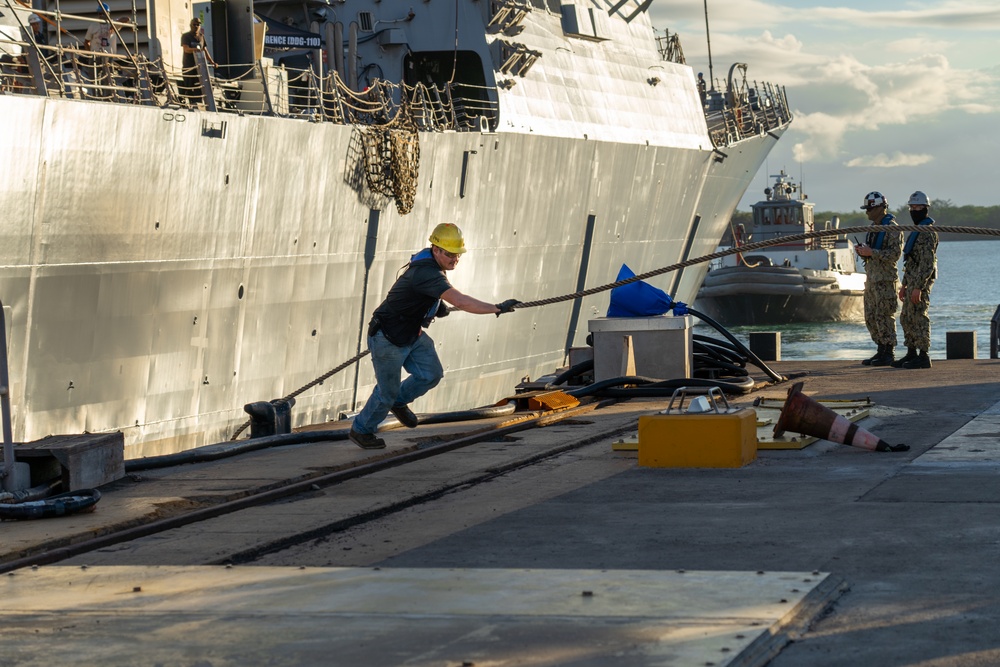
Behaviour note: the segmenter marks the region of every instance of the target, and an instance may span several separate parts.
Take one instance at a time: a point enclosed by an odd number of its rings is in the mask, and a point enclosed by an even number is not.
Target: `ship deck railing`
[[[416,84],[394,83],[376,79],[360,91],[345,82],[335,70],[322,77],[314,70],[267,65],[264,60],[242,64],[224,64],[210,69],[203,53],[194,54],[198,66],[186,72],[136,52],[135,41],[126,39],[127,31],[135,32],[133,24],[111,21],[123,53],[101,53],[84,49],[80,38],[60,28],[61,21],[71,18],[79,22],[96,22],[93,18],[33,10],[55,29],[56,46],[27,41],[0,40],[0,94],[24,94],[115,103],[159,106],[307,119],[311,121],[358,125],[401,125],[423,131],[495,131],[499,118],[497,87],[471,85],[466,83]],[[791,117],[784,89],[768,83],[743,83],[738,91],[714,93],[713,103],[706,106],[706,121],[712,143],[719,150],[753,136],[760,136],[789,124]]]
[[[203,54],[196,54],[196,68],[186,71],[129,51],[124,54],[99,53],[84,49],[79,39],[71,45],[50,46],[29,42],[0,39],[0,94],[18,94],[115,103],[198,109],[254,115],[278,116],[341,124],[370,125],[400,124],[423,131],[479,131],[495,129],[498,117],[497,88],[457,83],[411,85],[374,80],[362,91],[352,89],[335,70],[321,78],[314,70],[268,65],[264,61],[208,67]]]
[[[784,88],[766,82],[760,83],[755,81],[737,92],[729,91],[717,95],[721,103],[717,105],[706,105],[706,119],[711,139],[715,148],[722,148],[754,136],[760,136],[778,129],[788,124],[792,118]]]

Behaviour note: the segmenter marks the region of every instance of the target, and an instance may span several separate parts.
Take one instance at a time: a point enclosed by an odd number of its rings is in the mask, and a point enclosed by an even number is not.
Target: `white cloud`
[[[852,159],[843,164],[847,167],[887,168],[919,166],[931,162],[933,158],[929,155],[923,154],[906,154],[897,151],[890,156],[884,153],[870,156],[863,156]]]
[[[1000,134],[993,129],[1000,120],[1000,60],[995,36],[1000,28],[1000,0],[871,0],[865,4],[858,1],[800,0],[780,4],[757,0],[708,0],[714,75],[723,80],[731,62],[748,63],[748,78],[784,87],[796,118],[772,158],[782,164],[793,158],[815,174],[823,171],[828,181],[813,184],[836,194],[871,186],[853,181],[838,186],[841,178],[857,178],[863,167],[879,167],[887,177],[892,167],[916,166],[922,178],[934,174],[935,182],[955,188],[944,196],[967,202],[995,198],[984,168],[1000,150]],[[680,32],[689,62],[708,73],[703,4],[686,0],[656,0],[650,10],[655,25]],[[975,126],[976,137],[966,137]]]
[[[856,107],[807,112],[797,116],[794,125],[797,131],[807,136],[794,147],[797,160],[836,159],[848,133],[876,132],[887,126],[926,123],[950,110],[957,109],[972,113],[988,113],[996,111],[987,100],[995,96],[976,73],[952,69],[944,55],[925,55],[905,61],[870,67],[850,57],[839,57],[815,70],[818,82],[827,86],[853,89],[862,95],[864,102]]]
[[[1000,29],[1000,8],[991,0],[959,0],[952,2],[933,3],[924,9],[894,9],[890,10],[864,9],[857,9],[845,7],[818,7],[811,10],[803,10],[799,19],[810,21],[831,21],[842,22],[869,29],[875,26],[899,28],[908,27],[922,27],[939,31],[943,29],[992,30]]]
[[[954,48],[954,44],[944,40],[932,40],[922,36],[915,36],[886,42],[886,50],[892,53],[912,54],[933,53],[944,53]]]

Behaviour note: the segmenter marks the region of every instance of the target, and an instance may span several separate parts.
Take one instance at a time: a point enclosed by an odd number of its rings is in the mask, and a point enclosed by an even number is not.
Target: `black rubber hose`
[[[754,382],[751,378],[747,378],[743,381],[735,383],[696,378],[662,380],[638,376],[624,376],[605,380],[565,392],[577,398],[594,395],[613,397],[646,396],[671,396],[674,389],[682,387],[699,387],[707,389],[713,387],[717,387],[724,391],[728,389],[733,393],[747,393],[753,388]],[[634,384],[643,386],[627,389],[619,388],[624,384]]]
[[[0,520],[28,520],[59,517],[78,512],[89,511],[101,499],[101,493],[96,489],[81,489],[60,494],[43,499],[27,501],[15,504],[0,504]]]
[[[788,379],[776,373],[771,369],[755,354],[744,345],[727,330],[712,318],[689,307],[688,312],[697,317],[714,328],[722,334],[750,359],[755,365],[767,374],[770,378],[776,382],[782,382]]]
[[[737,363],[745,365],[748,358],[728,342],[724,340],[714,339],[699,335],[694,336],[694,345],[695,349],[699,349],[710,350],[712,354],[728,360],[733,363]]]
[[[556,376],[550,384],[556,386],[566,383],[571,379],[593,369],[594,367],[594,360],[590,359],[579,363],[569,368]]]
[[[53,490],[61,486],[62,483],[60,478],[55,478],[47,482],[27,489],[9,492],[0,492],[0,503],[20,503],[30,501],[40,500],[50,496]]]
[[[744,377],[750,375],[745,367],[738,365],[731,364],[718,360],[713,360],[712,364],[704,364],[694,370],[695,377],[704,377],[704,374],[710,374],[715,373],[734,376],[735,377]]]
[[[705,363],[712,361],[720,363],[746,368],[747,362],[747,358],[725,348],[712,347],[701,343],[695,343],[694,350],[700,362]]]
[[[419,424],[434,424],[447,423],[476,420],[509,415],[514,413],[516,409],[516,404],[512,402],[505,405],[495,406],[487,406],[469,410],[443,413],[425,414],[419,415]]]
[[[640,376],[621,376],[621,377],[605,379],[582,387],[566,390],[566,394],[576,397],[588,396],[604,389],[619,386],[623,384],[636,384],[643,385],[656,383],[662,380]]]
[[[715,338],[701,334],[693,334],[693,340],[710,344],[728,349],[734,351],[738,351],[738,347],[728,340],[726,340]]]
[[[348,423],[344,428],[332,430],[305,431],[261,437],[238,441],[227,441],[166,455],[129,460],[125,461],[125,469],[127,473],[193,463],[213,461],[267,448],[319,442],[347,440],[350,427]],[[420,415],[419,421],[426,424],[445,423],[502,416],[513,413],[517,407],[514,403],[502,406],[488,406],[469,410],[438,414]],[[383,427],[379,431],[388,430],[402,426],[394,419]]]
[[[226,441],[171,454],[127,460],[125,462],[125,469],[127,473],[193,463],[212,461],[271,447],[292,445],[313,442],[344,440],[348,438],[349,428],[335,430],[307,431],[261,437],[238,441]]]
[[[746,394],[753,390],[755,383],[752,378],[746,378],[738,382],[730,382],[693,378],[677,380],[671,380],[664,383],[657,383],[657,386],[646,385],[638,387],[626,388],[606,388],[594,394],[601,397],[616,398],[662,397],[672,396],[675,390],[681,387],[701,387],[708,388],[715,387],[728,394]]]

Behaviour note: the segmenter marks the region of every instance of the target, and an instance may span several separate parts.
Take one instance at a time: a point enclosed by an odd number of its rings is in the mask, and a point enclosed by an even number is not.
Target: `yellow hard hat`
[[[441,223],[436,226],[429,238],[430,243],[454,254],[461,254],[466,252],[463,235],[460,229],[454,223]]]

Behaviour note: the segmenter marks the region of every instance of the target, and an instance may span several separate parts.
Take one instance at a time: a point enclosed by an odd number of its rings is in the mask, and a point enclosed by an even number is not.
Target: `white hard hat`
[[[861,209],[864,210],[868,210],[872,208],[876,208],[889,205],[884,195],[876,191],[871,191],[865,197]]]
[[[40,23],[41,19],[36,15],[35,14],[31,14],[29,18],[29,23]]]
[[[930,201],[926,194],[921,191],[915,191],[910,197],[908,201],[908,206],[925,206],[930,207]]]

